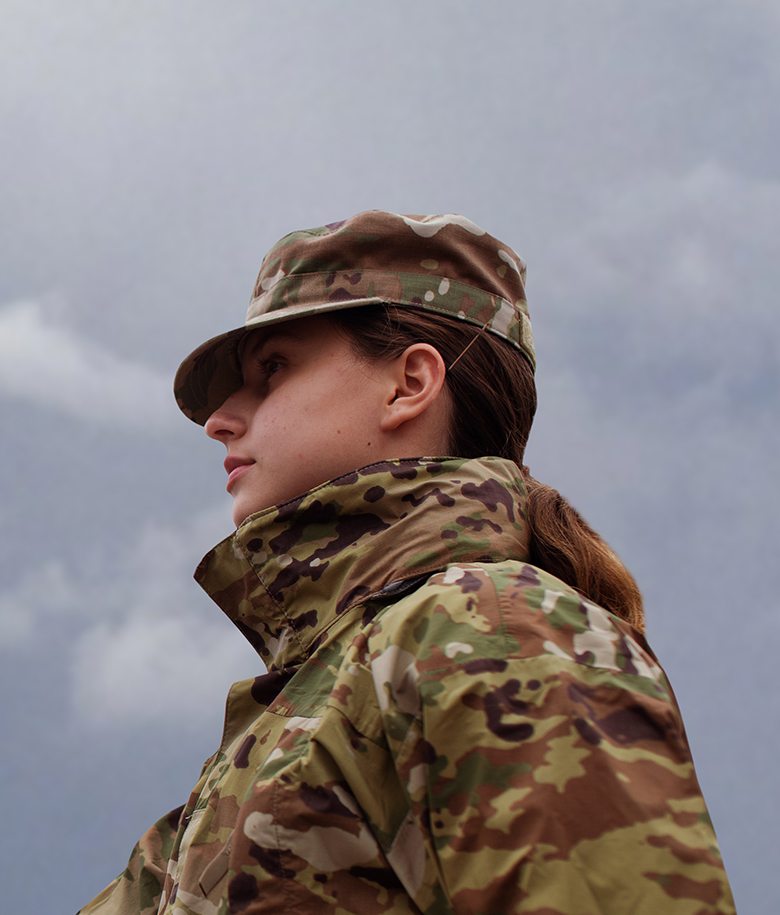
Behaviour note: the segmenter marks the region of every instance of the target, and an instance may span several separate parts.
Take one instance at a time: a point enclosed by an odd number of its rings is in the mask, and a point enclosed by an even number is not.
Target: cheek
[[[368,383],[367,377],[348,370],[308,378],[280,390],[267,399],[254,418],[253,443],[267,469],[283,475],[309,471],[324,474],[323,479],[365,462],[361,451],[373,437],[371,419],[377,398],[375,386]]]
[[[323,452],[327,453],[329,440],[333,429],[333,416],[327,404],[322,403],[306,404],[294,403],[285,408],[281,408],[270,416],[261,431],[265,451],[267,455],[273,454],[280,472],[294,472],[296,467],[321,460]],[[292,466],[287,466],[286,461],[294,462]]]

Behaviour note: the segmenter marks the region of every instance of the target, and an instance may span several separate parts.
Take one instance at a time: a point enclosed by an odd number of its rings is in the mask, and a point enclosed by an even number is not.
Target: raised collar
[[[246,636],[271,670],[298,664],[307,658],[324,632],[356,607],[392,584],[440,569],[452,562],[527,559],[526,493],[517,464],[496,457],[474,460],[425,458],[376,463],[328,482],[295,499],[252,515],[230,536],[203,558],[194,578]]]

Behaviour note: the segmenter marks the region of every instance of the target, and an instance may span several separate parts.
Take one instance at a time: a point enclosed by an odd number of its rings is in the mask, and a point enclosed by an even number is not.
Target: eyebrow
[[[271,328],[260,336],[257,331],[252,332],[259,335],[255,341],[250,342],[253,334],[250,333],[244,340],[244,345],[239,347],[239,359],[242,360],[249,356],[253,356],[267,344],[274,339],[283,338],[294,340],[296,336],[289,330],[281,326]]]

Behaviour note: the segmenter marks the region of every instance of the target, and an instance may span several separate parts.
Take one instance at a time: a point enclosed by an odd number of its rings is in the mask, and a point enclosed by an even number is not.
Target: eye
[[[264,387],[269,384],[271,380],[286,364],[283,359],[276,356],[269,356],[252,360],[249,371],[249,375],[245,375],[246,380],[253,379],[255,383]]]
[[[264,379],[268,379],[279,371],[283,366],[282,361],[275,357],[271,357],[259,361],[259,367],[261,375]]]
[[[288,355],[277,346],[275,341],[270,346],[268,341],[264,342],[257,338],[250,341],[240,354],[241,365],[245,384],[254,385],[263,388],[270,384],[271,379],[283,368],[287,368],[290,363]]]

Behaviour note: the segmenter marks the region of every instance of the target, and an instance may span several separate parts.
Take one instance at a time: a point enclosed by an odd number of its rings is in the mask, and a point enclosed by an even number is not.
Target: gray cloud
[[[0,308],[0,395],[63,411],[74,417],[104,425],[135,428],[157,433],[169,427],[178,415],[172,400],[170,379],[151,367],[118,356],[67,327],[40,302],[23,301]]]
[[[73,726],[110,730],[164,723],[175,733],[192,729],[204,705],[244,671],[247,677],[263,669],[254,652],[204,596],[201,601],[191,578],[193,564],[192,543],[214,541],[225,532],[225,509],[219,505],[173,527],[149,522],[125,551],[110,575],[103,570],[73,570],[55,558],[25,575],[10,589],[0,592],[0,651],[28,650],[52,627],[67,635],[60,649],[69,659],[67,689],[70,699]]]

